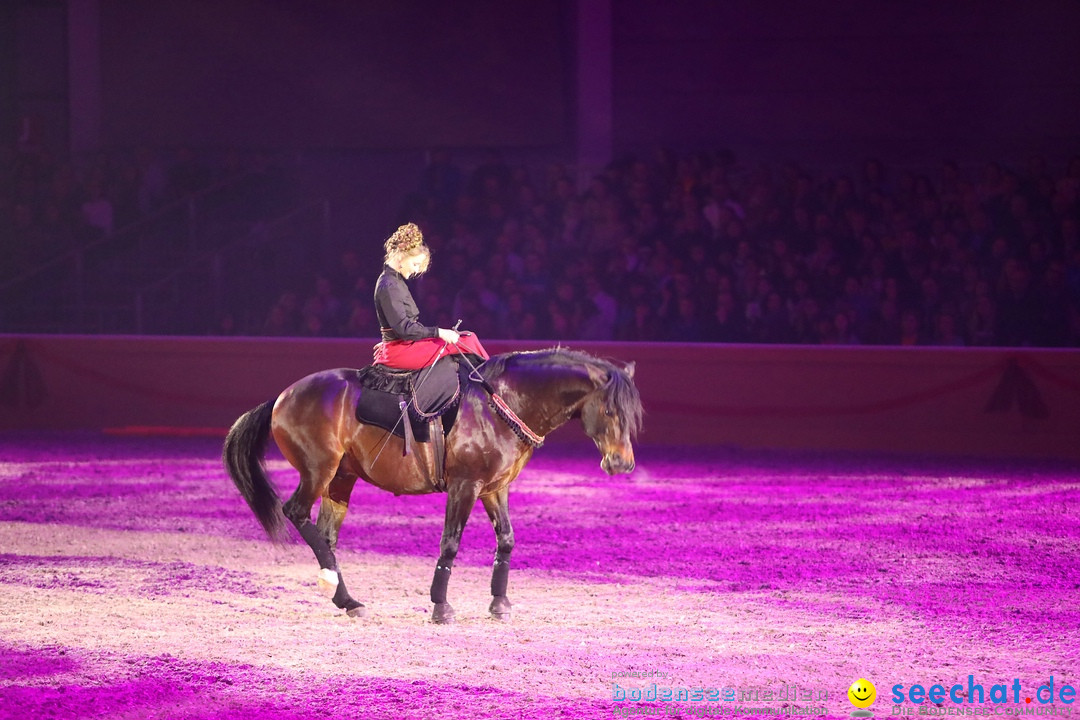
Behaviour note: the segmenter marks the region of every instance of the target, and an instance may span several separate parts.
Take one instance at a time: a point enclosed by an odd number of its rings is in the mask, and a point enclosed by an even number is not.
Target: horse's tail
[[[239,417],[229,431],[224,442],[222,458],[225,468],[239,491],[270,538],[276,542],[283,542],[288,536],[286,521],[281,511],[281,502],[267,475],[264,459],[270,434],[270,426],[274,402],[267,401]]]

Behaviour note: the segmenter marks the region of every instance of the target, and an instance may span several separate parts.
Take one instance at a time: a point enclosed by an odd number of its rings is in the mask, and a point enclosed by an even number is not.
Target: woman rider
[[[376,282],[374,296],[376,313],[380,324],[382,341],[374,348],[374,362],[394,369],[414,370],[426,367],[444,355],[473,353],[486,361],[490,357],[474,334],[423,325],[419,320],[419,312],[406,281],[425,272],[430,264],[430,250],[424,242],[421,231],[415,224],[409,223],[398,228],[384,243],[385,255],[383,271]]]

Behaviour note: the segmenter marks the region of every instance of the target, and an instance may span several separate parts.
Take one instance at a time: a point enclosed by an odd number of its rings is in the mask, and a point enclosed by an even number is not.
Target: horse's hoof
[[[346,615],[352,618],[366,617],[366,607],[362,604],[353,600],[347,608],[346,606]]]
[[[317,581],[320,592],[330,599],[335,595],[339,581],[339,577],[337,572],[329,569],[321,569],[318,575]]]
[[[501,621],[509,621],[511,618],[511,604],[506,596],[495,596],[492,601],[489,607],[489,613],[493,619]]]
[[[435,603],[430,622],[437,624],[452,624],[455,620],[455,612],[449,603]]]

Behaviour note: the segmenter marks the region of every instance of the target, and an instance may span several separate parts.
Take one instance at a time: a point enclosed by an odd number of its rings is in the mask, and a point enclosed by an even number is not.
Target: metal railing
[[[167,273],[191,256],[209,253],[219,243],[223,232],[240,233],[226,218],[238,212],[244,214],[242,190],[257,174],[248,172],[214,184],[197,192],[167,204],[111,233],[23,270],[16,275],[0,281],[0,330],[19,330],[33,332],[80,332],[123,331],[103,320],[109,314],[115,315],[130,300],[119,300],[117,293],[133,286],[140,287]]]
[[[280,283],[317,267],[324,261],[325,247],[329,237],[330,209],[328,200],[318,200],[301,206],[280,217],[248,227],[227,242],[201,253],[164,277],[140,286],[134,294],[134,332],[140,334],[162,332],[173,334],[206,334],[209,330],[207,319],[217,319],[228,313],[246,326],[268,310],[271,298],[280,290]]]

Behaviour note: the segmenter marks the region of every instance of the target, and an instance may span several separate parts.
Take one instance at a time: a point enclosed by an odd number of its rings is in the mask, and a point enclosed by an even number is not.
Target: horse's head
[[[586,434],[593,440],[602,456],[601,467],[607,474],[629,473],[635,468],[634,452],[631,440],[640,428],[642,413],[640,397],[633,380],[634,367],[632,363],[624,368],[619,368],[609,363],[589,365],[589,374],[596,388],[586,395],[581,406],[580,413]]]
[[[602,456],[601,468],[610,474],[631,472],[635,467],[634,453],[631,441],[640,429],[643,411],[640,396],[633,381],[634,365],[620,366],[584,353],[561,348],[547,350],[511,353],[496,356],[483,364],[481,371],[487,380],[495,382],[523,419],[532,423],[532,429],[541,438],[572,418],[581,418],[586,434],[594,441]]]

